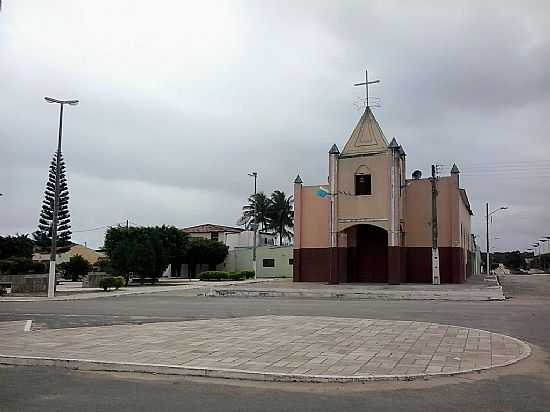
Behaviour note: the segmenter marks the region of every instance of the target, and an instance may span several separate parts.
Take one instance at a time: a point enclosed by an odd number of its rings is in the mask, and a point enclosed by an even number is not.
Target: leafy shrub
[[[230,273],[222,271],[206,271],[199,274],[199,279],[202,281],[226,280],[230,278]]]
[[[100,288],[103,288],[105,292],[106,291],[107,291],[114,286],[113,283],[114,278],[112,277],[106,277],[102,279],[101,279],[99,283]]]
[[[124,277],[120,276],[116,276],[118,277],[113,277],[112,284],[113,287],[118,290],[120,287],[124,287],[126,285],[126,281]]]
[[[227,280],[238,281],[250,278],[254,276],[254,272],[252,271],[231,272],[217,271],[206,271],[199,274],[198,276],[201,281],[220,281]]]
[[[99,286],[105,290],[103,291],[107,291],[111,288],[114,288],[118,290],[119,288],[125,286],[126,284],[126,280],[121,276],[114,277],[110,276],[104,278],[100,280]]]
[[[244,278],[241,273],[242,272],[231,272],[230,274],[229,272],[228,280],[239,281],[244,279]]]
[[[255,277],[255,272],[252,270],[246,270],[239,272],[243,277],[245,279],[251,279]]]

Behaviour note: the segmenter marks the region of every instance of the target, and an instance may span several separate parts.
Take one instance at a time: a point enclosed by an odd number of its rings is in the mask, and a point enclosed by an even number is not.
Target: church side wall
[[[299,204],[295,205],[295,208],[299,214],[300,223],[299,224],[300,235],[299,244],[294,246],[294,281],[328,281],[330,260],[329,236],[330,232],[330,199],[328,196],[324,198],[319,197],[317,193],[319,186],[300,186],[296,189],[300,191],[299,197],[300,199]]]
[[[430,179],[421,179],[419,180],[409,180],[406,191],[405,225],[406,267],[406,277],[408,282],[414,282],[431,283],[431,255],[432,237],[431,184]],[[460,226],[464,218],[459,209],[461,201],[455,176],[440,178],[437,183],[438,195],[437,201],[438,215],[438,241],[440,257],[440,275],[442,283],[461,283],[465,281],[466,261],[466,253],[460,242]]]

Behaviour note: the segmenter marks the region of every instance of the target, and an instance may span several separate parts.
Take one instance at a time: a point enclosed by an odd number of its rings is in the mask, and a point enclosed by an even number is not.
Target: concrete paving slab
[[[0,364],[61,366],[74,369],[142,372],[274,381],[331,382],[355,382],[392,379],[412,379],[417,377],[451,375],[509,365],[530,355],[530,346],[514,338],[480,330],[424,322],[301,316],[257,316],[233,319],[219,319],[94,327],[51,329],[23,332],[24,322],[0,323],[0,330],[15,331],[0,334]],[[460,335],[475,340],[480,336],[486,336],[489,344],[482,349],[467,349]],[[454,345],[456,340],[460,340],[460,345],[452,346],[458,350],[449,353],[446,344]],[[405,349],[400,341],[410,338],[410,343]],[[343,334],[348,340],[338,340]]]

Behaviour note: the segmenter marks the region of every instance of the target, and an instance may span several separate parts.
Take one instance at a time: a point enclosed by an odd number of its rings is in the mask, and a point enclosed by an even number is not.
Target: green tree
[[[72,257],[71,257],[69,261],[64,263],[60,265],[64,273],[65,277],[71,278],[72,281],[76,281],[86,276],[90,270],[91,272],[92,266],[85,258],[78,254]]]
[[[279,190],[275,190],[271,195],[269,208],[268,211],[268,228],[279,234],[279,244],[282,245],[283,240],[286,239],[291,240],[293,236],[292,230],[294,223],[293,200],[293,196],[289,196],[287,197],[285,193]]]
[[[216,266],[224,261],[228,253],[228,247],[222,243],[214,240],[201,238],[190,238],[185,251],[184,263],[187,263],[189,268],[188,275],[190,280],[196,273],[196,264],[208,264],[210,270],[215,270]]]
[[[244,225],[247,229],[252,230],[254,223],[259,225],[260,230],[266,230],[269,225],[269,214],[271,203],[271,199],[266,196],[263,192],[258,192],[258,193],[251,195],[248,200],[249,203],[242,208],[243,212],[241,219],[239,221],[239,225]]]
[[[162,275],[168,264],[183,261],[188,238],[186,234],[177,228],[169,226],[155,227],[113,227],[107,231],[103,249],[110,259],[112,267],[115,273],[124,275],[128,281],[131,274],[136,275],[143,279],[147,277],[151,278],[153,283]]]
[[[47,249],[51,245],[54,208],[55,187],[57,162],[59,161],[59,168],[60,172],[59,181],[59,197],[58,222],[57,233],[57,247],[63,249],[70,245],[71,241],[71,234],[70,215],[68,206],[69,196],[67,181],[65,174],[65,165],[62,154],[57,159],[57,151],[54,155],[50,165],[48,181],[47,182],[37,231],[32,234],[37,246],[43,249]]]
[[[15,236],[8,236],[4,237],[0,236],[0,259],[6,259],[12,257],[32,258],[34,242],[25,234],[23,235],[16,234]]]

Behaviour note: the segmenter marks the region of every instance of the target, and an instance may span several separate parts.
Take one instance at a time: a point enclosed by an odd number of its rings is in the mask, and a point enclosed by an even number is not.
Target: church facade
[[[433,283],[434,265],[441,283],[463,283],[472,272],[473,244],[470,222],[472,213],[465,190],[460,188],[458,167],[453,166],[450,176],[423,178],[416,174],[414,178],[406,178],[405,150],[393,139],[389,144],[371,110],[368,105],[341,153],[335,144],[329,151],[329,176],[327,184],[305,186],[299,175],[294,182],[295,231],[294,246],[294,281],[310,281],[336,283],[346,282],[407,283]]]

